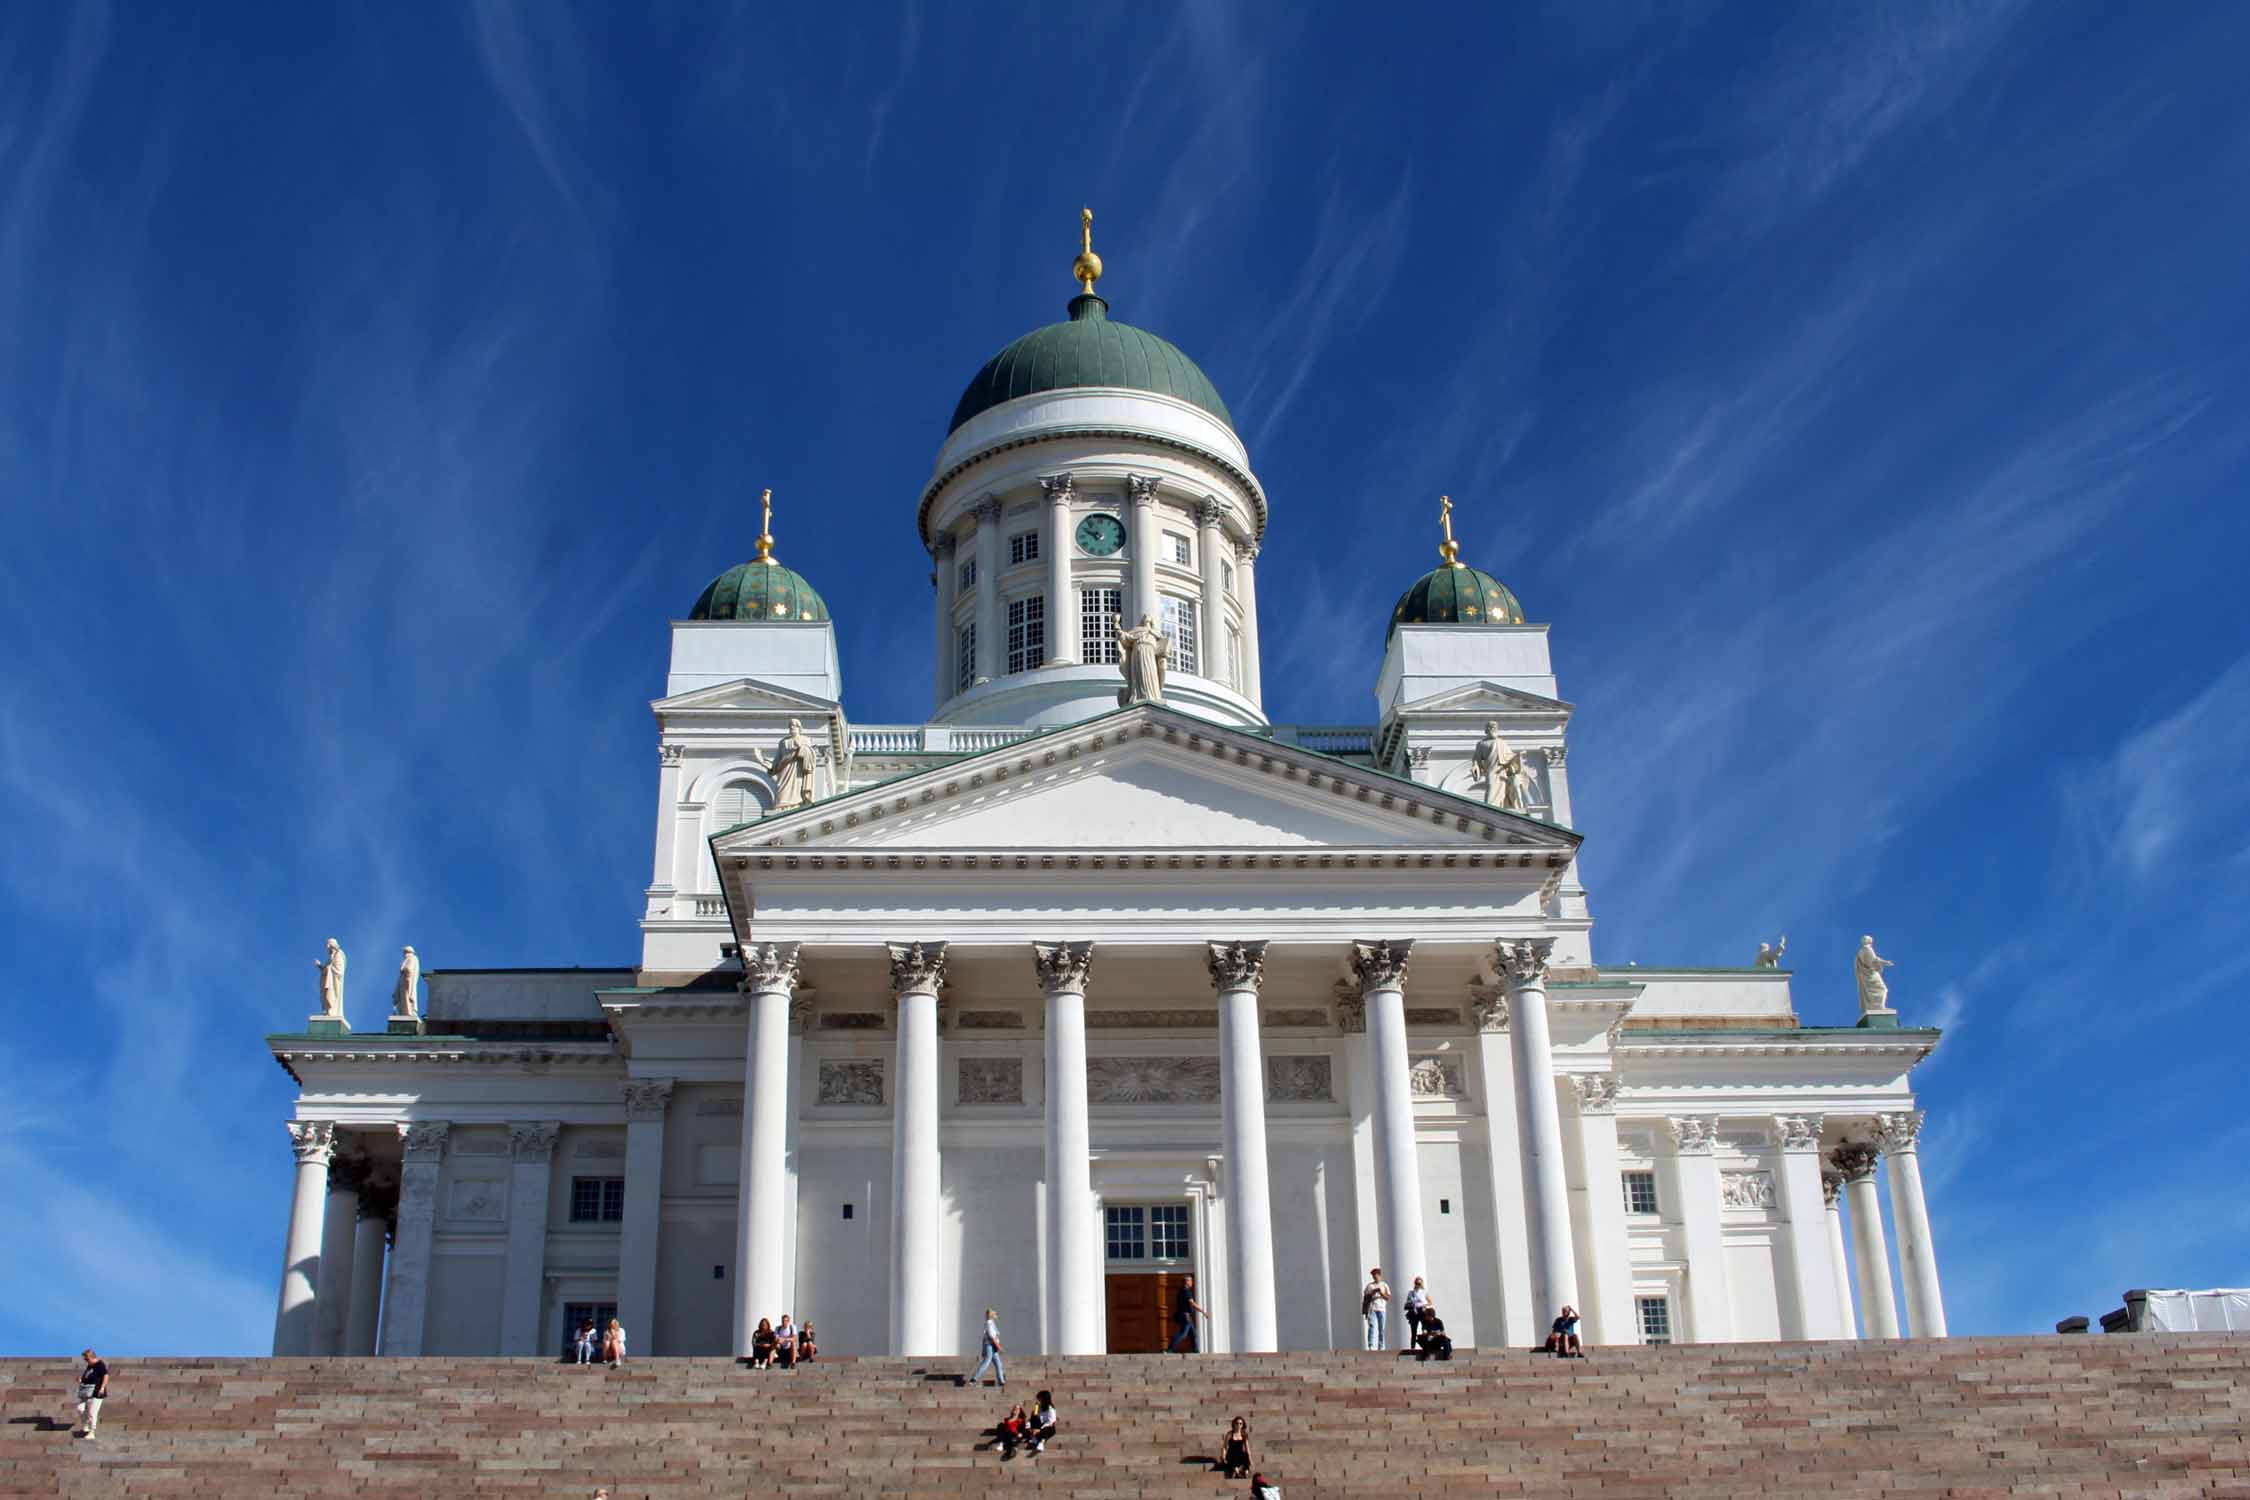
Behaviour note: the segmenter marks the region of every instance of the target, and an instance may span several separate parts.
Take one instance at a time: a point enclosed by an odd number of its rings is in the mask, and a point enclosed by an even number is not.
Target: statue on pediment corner
[[[1786,952],[1787,944],[1787,937],[1784,933],[1775,944],[1760,942],[1753,967],[1761,969],[1777,969]]]
[[[409,944],[403,948],[402,958],[393,996],[393,1018],[412,1020],[418,1017],[418,988],[421,970],[419,960],[414,948]]]
[[[320,1014],[325,1019],[344,1020],[344,989],[346,958],[337,939],[331,937],[326,942],[324,956],[316,961],[316,967],[319,971],[319,992]]]
[[[776,753],[773,764],[777,809],[788,810],[809,804],[816,800],[814,781],[816,753],[809,735],[798,718],[792,717],[788,722],[788,729]]]
[[[1484,786],[1484,800],[1488,805],[1518,812],[1527,812],[1531,804],[1532,786],[1531,773],[1522,755],[1500,735],[1498,721],[1487,721],[1484,734],[1474,749],[1473,774]]]
[[[1876,952],[1872,935],[1865,935],[1855,958],[1855,969],[1862,1015],[1878,1015],[1891,1013],[1888,997],[1888,987],[1882,971],[1895,966],[1893,961],[1883,958]]]

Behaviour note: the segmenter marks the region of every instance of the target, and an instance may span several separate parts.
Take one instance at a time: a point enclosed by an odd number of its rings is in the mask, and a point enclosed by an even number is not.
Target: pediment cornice
[[[686,717],[707,714],[731,714],[784,711],[809,716],[828,716],[840,712],[840,706],[833,701],[745,677],[653,701],[650,707],[660,715]]]
[[[1393,711],[1395,717],[1450,715],[1496,717],[1504,721],[1514,717],[1544,720],[1567,719],[1575,709],[1570,703],[1485,679],[1400,705]]]

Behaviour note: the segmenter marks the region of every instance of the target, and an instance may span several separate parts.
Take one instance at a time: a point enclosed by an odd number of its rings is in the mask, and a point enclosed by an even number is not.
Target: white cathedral
[[[1421,1277],[1458,1343],[1534,1345],[1567,1303],[1593,1343],[1942,1336],[1946,1326],[1919,1168],[1911,1070],[1938,1042],[1889,1010],[1873,946],[1863,946],[1856,1025],[1805,1024],[1777,953],[1744,970],[1597,965],[1565,759],[1569,718],[1541,626],[1495,578],[1459,562],[1448,517],[1439,566],[1404,590],[1391,619],[1371,724],[1276,725],[1263,713],[1256,567],[1270,506],[1218,391],[1176,346],[1109,317],[1089,243],[1066,319],[1009,343],[970,380],[915,511],[934,569],[932,714],[926,724],[853,724],[826,603],[773,553],[772,527],[673,624],[666,694],[655,702],[658,803],[638,967],[431,971],[423,995],[406,967],[385,1029],[349,1029],[339,953],[324,962],[322,1014],[267,1044],[300,1089],[290,1129],[297,1167],[274,1342],[276,1354],[560,1354],[583,1318],[620,1318],[635,1355],[742,1354],[759,1319],[792,1313],[830,1353],[972,1354],[990,1305],[1012,1350],[1080,1354],[1164,1348],[1181,1279],[1194,1274],[1206,1350],[1360,1348],[1360,1290],[1376,1266],[1400,1296]],[[1886,1176],[1905,1308],[1897,1306],[1876,1177]],[[1809,1003],[1848,1010],[1842,958]]]

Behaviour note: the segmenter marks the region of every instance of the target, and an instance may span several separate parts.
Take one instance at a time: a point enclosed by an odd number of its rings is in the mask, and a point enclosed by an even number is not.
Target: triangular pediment
[[[827,699],[747,678],[741,678],[653,701],[652,707],[661,714],[688,711],[723,712],[788,712],[823,718],[836,710],[838,705]]]
[[[1396,714],[1484,714],[1499,717],[1525,715],[1545,718],[1568,717],[1573,707],[1567,702],[1488,680],[1455,687],[1399,706]]]
[[[1578,837],[1566,830],[1413,782],[1159,706],[1143,705],[843,795],[724,834],[713,846],[721,854],[771,849],[940,851],[1267,850],[1575,850]]]

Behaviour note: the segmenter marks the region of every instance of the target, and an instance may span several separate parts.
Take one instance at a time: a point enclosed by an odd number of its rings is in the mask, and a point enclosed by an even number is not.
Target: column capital
[[[1833,1210],[1837,1208],[1846,1180],[1842,1171],[1824,1164],[1821,1173],[1821,1181],[1824,1204],[1826,1208]]]
[[[745,973],[740,985],[745,993],[779,992],[793,994],[801,980],[800,949],[797,943],[750,944],[741,954]]]
[[[1544,752],[1546,763],[1549,767],[1558,769],[1565,768],[1567,759],[1567,746],[1560,744],[1545,748]]]
[[[631,1079],[623,1087],[623,1097],[628,1121],[663,1121],[677,1080],[670,1078]]]
[[[969,506],[969,512],[978,522],[980,529],[991,526],[999,521],[1004,509],[1003,501],[997,496],[985,495]]]
[[[1362,998],[1368,991],[1404,989],[1414,940],[1353,941],[1350,962]]]
[[[1495,946],[1498,967],[1510,990],[1514,990],[1533,985],[1543,985],[1555,942],[1549,937],[1498,941]]]
[[[1234,547],[1238,561],[1244,565],[1253,565],[1261,550],[1258,542],[1254,539],[1235,542]]]
[[[1047,500],[1051,502],[1066,502],[1072,499],[1075,493],[1075,479],[1071,472],[1039,476],[1039,482]]]
[[[1907,1111],[1877,1115],[1878,1137],[1882,1151],[1886,1156],[1916,1152],[1919,1133],[1925,1121],[1925,1111],[1918,1109]]]
[[[910,942],[887,944],[894,1000],[910,994],[936,995],[946,982],[946,943],[930,943]]]
[[[659,744],[660,766],[677,766],[681,764],[684,756],[684,744]]]
[[[1863,1142],[1846,1142],[1829,1153],[1829,1160],[1848,1182],[1872,1181],[1879,1162],[1879,1152],[1874,1144]]]
[[[328,1188],[330,1194],[348,1192],[357,1195],[363,1192],[372,1174],[372,1164],[364,1155],[338,1150],[329,1163]]]
[[[1128,475],[1127,480],[1130,504],[1138,506],[1153,504],[1157,497],[1158,478],[1154,476]]]
[[[1366,1030],[1364,995],[1351,980],[1339,980],[1333,988],[1333,1001],[1339,1030],[1347,1034],[1364,1034]]]
[[[1469,991],[1472,1013],[1479,1031],[1485,1033],[1506,1033],[1510,1029],[1511,1013],[1507,992],[1504,987],[1472,984]]]
[[[334,1148],[334,1123],[330,1121],[312,1120],[286,1121],[286,1127],[291,1139],[293,1152],[299,1164],[326,1165],[330,1162]]]
[[[1043,994],[1068,993],[1083,993],[1089,985],[1095,945],[1089,942],[1035,943],[1031,945],[1036,974]]]
[[[1580,1115],[1613,1115],[1620,1084],[1617,1074],[1607,1072],[1595,1074],[1573,1074],[1569,1076],[1578,1100]]]
[[[400,1123],[396,1128],[401,1136],[404,1161],[409,1166],[422,1164],[435,1165],[443,1159],[451,1126],[451,1122],[426,1120]]]
[[[955,553],[957,545],[956,539],[952,532],[948,531],[939,534],[932,546],[933,561],[941,561]]]
[[[1824,1122],[1820,1115],[1782,1115],[1773,1118],[1781,1138],[1781,1149],[1787,1152],[1818,1151]]]
[[[1244,990],[1256,993],[1261,989],[1267,941],[1261,940],[1248,942],[1208,942],[1207,967],[1215,990],[1221,993]]]
[[[1225,508],[1214,495],[1206,495],[1196,503],[1194,510],[1195,519],[1199,528],[1215,528],[1220,526],[1226,513]]]
[[[556,1145],[561,1127],[558,1121],[512,1122],[509,1128],[512,1158],[520,1162],[544,1162],[550,1160]]]
[[[1676,1154],[1683,1156],[1708,1156],[1712,1154],[1716,1138],[1715,1119],[1710,1116],[1669,1117],[1665,1123]]]

